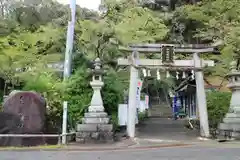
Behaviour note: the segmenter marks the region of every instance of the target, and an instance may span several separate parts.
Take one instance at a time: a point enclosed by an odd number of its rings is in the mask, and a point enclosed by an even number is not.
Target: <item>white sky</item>
[[[101,2],[101,0],[76,0],[76,2],[79,6],[83,8],[87,8],[92,10],[96,10],[97,11],[99,6]],[[59,2],[65,4],[69,4],[69,1],[71,0],[56,0]]]

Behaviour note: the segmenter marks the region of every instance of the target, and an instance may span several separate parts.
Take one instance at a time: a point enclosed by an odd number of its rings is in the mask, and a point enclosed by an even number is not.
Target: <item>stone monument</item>
[[[13,91],[6,97],[3,103],[3,110],[1,113],[1,121],[0,134],[40,134],[44,133],[46,116],[46,102],[44,98],[39,94],[35,92],[29,91]],[[31,138],[17,137],[19,138],[13,137],[5,137],[0,139],[0,146],[31,146],[43,144],[46,142],[43,138]]]
[[[220,123],[219,128],[220,134],[221,136],[225,136],[225,138],[230,138],[239,139],[240,137],[240,94],[240,72],[237,68],[237,64],[234,60],[231,64],[231,71],[227,76],[229,82],[227,86],[227,87],[231,89],[232,93],[231,101],[230,102],[230,106],[228,112],[223,120],[223,123]]]
[[[85,141],[92,142],[108,142],[113,140],[113,136],[112,132],[113,126],[112,124],[109,124],[109,119],[110,120],[106,112],[105,113],[101,94],[101,89],[104,84],[102,80],[102,76],[103,72],[101,68],[101,62],[99,58],[96,58],[94,65],[94,69],[92,71],[92,80],[90,84],[94,91],[92,96],[91,103],[88,109],[88,110],[89,111],[84,114],[84,118],[82,120],[82,124],[77,124],[77,128],[76,141],[80,141],[87,142]]]

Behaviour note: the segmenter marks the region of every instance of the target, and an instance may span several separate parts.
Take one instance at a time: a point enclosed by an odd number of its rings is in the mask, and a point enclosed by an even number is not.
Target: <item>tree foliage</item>
[[[65,50],[67,23],[70,12],[67,6],[60,4],[53,0],[0,0],[0,76],[6,82],[15,86],[18,85],[26,90],[35,90],[45,95],[48,100],[51,112],[50,116],[61,121],[62,103],[63,99],[69,100],[69,114],[74,122],[80,121],[85,110],[89,105],[92,93],[89,83],[91,76],[87,70],[91,65],[92,60],[99,57],[103,63],[103,69],[107,71],[104,77],[105,84],[102,91],[104,101],[104,105],[108,113],[116,115],[117,105],[122,101],[123,91],[127,84],[122,81],[128,82],[129,76],[126,72],[120,71],[116,61],[120,57],[127,57],[129,53],[125,53],[118,48],[125,47],[130,43],[151,43],[164,41],[176,43],[207,43],[223,40],[222,53],[221,57],[213,56],[207,57],[215,60],[219,63],[215,68],[215,74],[220,75],[224,75],[228,70],[230,61],[234,58],[239,59],[240,51],[239,53],[240,43],[239,36],[240,32],[239,25],[239,0],[216,0],[172,1],[168,3],[161,1],[107,0],[102,1],[101,8],[103,12],[101,14],[78,7],[77,7],[73,54],[73,62],[72,75],[69,80],[65,82],[61,82],[61,77],[53,68],[49,68],[49,64],[53,64],[62,61]],[[159,83],[155,81],[149,81],[154,88],[164,88],[175,85],[168,79]],[[152,53],[146,58],[153,58]]]
[[[200,42],[212,42],[223,41],[222,51],[221,49],[222,56],[213,56],[212,58],[216,60],[217,64],[218,64],[215,69],[217,74],[222,76],[228,72],[229,66],[230,61],[236,58],[239,59],[239,53],[240,55],[239,48],[240,42],[238,37],[240,32],[239,27],[239,0],[227,0],[229,1],[221,0],[214,0],[208,1],[206,0],[194,5],[186,5],[177,9],[174,18],[186,25],[186,28],[195,34],[191,36],[199,37],[198,38]]]

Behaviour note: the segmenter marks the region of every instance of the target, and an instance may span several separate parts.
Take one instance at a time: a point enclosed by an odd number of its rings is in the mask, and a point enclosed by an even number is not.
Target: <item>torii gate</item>
[[[200,120],[201,136],[204,137],[210,137],[209,129],[207,107],[206,100],[206,96],[204,86],[204,82],[202,70],[203,66],[214,66],[214,61],[209,60],[205,61],[200,59],[199,54],[206,53],[214,53],[216,50],[216,48],[208,45],[189,45],[165,44],[140,44],[136,45],[132,45],[128,47],[130,48],[121,49],[128,52],[132,52],[132,55],[127,59],[121,59],[123,58],[118,59],[118,65],[125,66],[131,66],[130,71],[130,79],[129,94],[128,109],[127,132],[129,137],[134,138],[135,136],[135,126],[136,104],[137,104],[136,99],[136,93],[137,95],[136,87],[138,76],[138,68],[154,68],[167,70],[171,69],[172,70],[194,70],[195,72],[196,89],[197,95],[197,104],[199,111]],[[160,53],[162,59],[139,59],[138,52],[147,53]],[[193,54],[193,60],[174,60],[174,54],[176,53],[189,54]]]

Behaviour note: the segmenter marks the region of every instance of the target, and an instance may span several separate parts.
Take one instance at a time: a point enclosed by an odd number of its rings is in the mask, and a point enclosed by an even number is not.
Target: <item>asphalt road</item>
[[[188,147],[175,147],[169,148],[149,149],[133,150],[111,151],[90,151],[86,152],[86,151],[82,152],[76,151],[0,151],[0,159],[3,160],[68,160],[126,160],[240,160],[240,146],[237,148],[208,147],[194,146]]]

